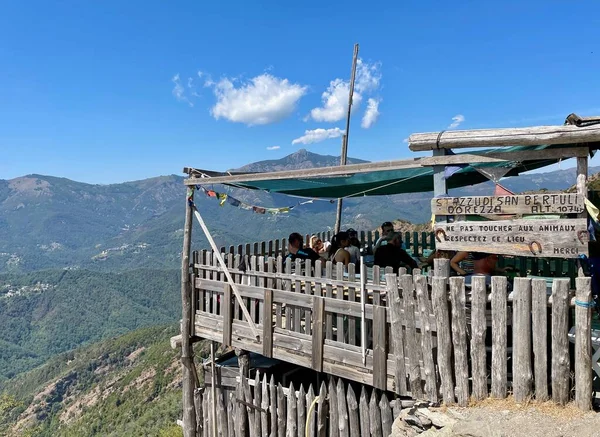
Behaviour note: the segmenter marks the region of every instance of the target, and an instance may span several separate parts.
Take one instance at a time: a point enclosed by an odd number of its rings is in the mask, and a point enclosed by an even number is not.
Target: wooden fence
[[[554,279],[550,293],[544,279],[515,278],[512,292],[505,277],[493,277],[488,291],[484,277],[474,278],[471,288],[467,291],[463,277],[446,278],[448,260],[436,260],[436,276],[425,276],[417,269],[410,274],[386,274],[382,280],[378,267],[374,268],[373,280],[366,284],[364,322],[361,314],[360,291],[353,265],[349,265],[346,277],[343,265],[317,262],[314,266],[279,258],[249,257],[247,270],[238,269],[242,259],[239,255],[227,254],[226,259],[244,304],[261,336],[256,339],[213,254],[207,252],[194,255],[193,335],[295,364],[401,395],[465,406],[470,398],[481,399],[490,395],[503,399],[511,391],[519,402],[532,396],[541,400],[551,399],[562,405],[569,401],[573,388],[578,405],[583,409],[591,408],[591,278],[576,278],[576,290],[570,290],[568,277]],[[574,353],[570,352],[569,329],[573,324],[576,328]],[[363,365],[363,348],[367,354]]]
[[[235,393],[229,393],[217,387],[215,391],[216,403],[216,412],[212,411],[212,391],[209,385],[196,391],[195,399],[197,420],[197,437],[203,437],[297,437],[304,437],[308,435],[312,437],[357,437],[361,436],[386,437],[390,435],[393,421],[399,414],[402,407],[411,406],[414,402],[392,398],[389,394],[368,388],[363,385],[354,387],[340,379],[330,378],[328,383],[322,382],[317,391],[312,385],[295,387],[291,382],[288,388],[274,382],[273,377],[268,381],[266,375],[261,379],[257,372],[255,379],[249,381],[245,376],[240,376]],[[215,419],[215,426],[213,426],[213,414]],[[216,427],[216,436],[213,431]]]
[[[512,267],[519,272],[518,276],[524,277],[528,275],[571,279],[570,287],[575,289],[575,280],[578,270],[577,259],[538,258],[530,257],[513,257],[499,256],[498,267]],[[219,248],[221,253],[229,253],[233,255],[275,257],[287,255],[287,238],[251,243]],[[407,249],[411,250],[415,256],[422,256],[425,250],[435,250],[435,238],[432,232],[404,232],[403,241]],[[360,231],[358,236],[362,248],[365,248],[367,253],[372,253],[373,248],[380,235],[379,231],[369,232]],[[331,231],[307,234],[304,241],[307,246],[311,235],[315,235],[324,241],[330,241],[332,236]]]

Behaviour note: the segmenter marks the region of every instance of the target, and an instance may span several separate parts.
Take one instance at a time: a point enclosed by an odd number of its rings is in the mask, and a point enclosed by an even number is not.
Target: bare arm
[[[467,273],[466,271],[460,268],[459,263],[468,257],[468,252],[464,251],[460,251],[462,252],[459,252],[451,259],[450,264],[453,270],[455,271],[461,275],[466,275]]]

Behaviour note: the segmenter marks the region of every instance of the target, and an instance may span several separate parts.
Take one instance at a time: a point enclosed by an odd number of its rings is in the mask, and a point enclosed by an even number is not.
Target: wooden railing
[[[518,271],[518,276],[524,277],[529,276],[537,276],[567,278],[571,280],[570,287],[575,289],[575,280],[578,270],[577,259],[538,258],[530,257],[509,257],[499,256],[498,267],[511,267]],[[220,248],[221,253],[227,253],[249,256],[279,257],[287,255],[287,238],[281,238],[268,241],[249,243]],[[404,232],[403,241],[407,249],[411,250],[414,256],[423,256],[425,250],[435,250],[435,238],[432,232]],[[375,242],[379,239],[380,235],[379,231],[369,232],[361,231],[358,236],[362,248],[366,248],[368,253],[372,253]],[[332,232],[328,231],[311,234],[306,234],[304,242],[308,245],[311,235],[315,235],[324,241],[331,241]]]
[[[516,278],[510,293],[506,277],[494,277],[489,291],[483,277],[473,279],[471,290],[467,292],[463,277],[425,276],[417,269],[411,274],[388,274],[381,280],[379,269],[374,267],[373,280],[366,283],[365,324],[361,316],[360,287],[353,264],[349,266],[346,278],[343,265],[300,263],[281,258],[250,257],[248,270],[237,269],[243,257],[228,253],[226,261],[252,320],[261,334],[257,342],[213,254],[207,252],[194,255],[194,306],[193,335],[264,355],[399,394],[421,399],[466,405],[469,398],[482,399],[491,393],[495,397],[506,398],[510,384],[517,402],[534,395],[541,400],[551,398],[560,405],[569,401],[571,390],[571,368],[575,368],[575,393],[580,408],[589,409],[591,405],[591,283],[590,278],[577,278],[577,290],[570,290],[568,278],[555,278],[549,297],[545,279]],[[576,329],[576,361],[569,353],[569,328],[574,325]],[[570,309],[578,302],[573,322]],[[365,329],[366,342],[362,343],[361,329]],[[362,352],[363,347],[367,351],[364,365]],[[546,323],[551,320],[551,337]],[[550,374],[553,386],[547,387]]]

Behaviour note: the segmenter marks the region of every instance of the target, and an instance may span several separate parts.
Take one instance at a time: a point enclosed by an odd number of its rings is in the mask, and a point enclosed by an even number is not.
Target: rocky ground
[[[593,412],[584,413],[571,404],[561,408],[551,402],[541,403],[534,402],[518,404],[510,398],[505,400],[487,400],[473,405],[468,408],[418,408],[404,409],[393,425],[391,437],[511,437],[516,436],[539,437],[593,437],[600,436],[600,414]]]

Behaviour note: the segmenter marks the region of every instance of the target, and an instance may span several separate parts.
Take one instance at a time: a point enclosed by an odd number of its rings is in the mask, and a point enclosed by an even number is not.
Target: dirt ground
[[[457,414],[460,418],[458,425],[453,427],[453,433],[449,436],[478,437],[509,437],[516,436],[539,437],[600,437],[600,412],[589,412],[585,413],[579,410],[572,404],[562,407],[557,406],[551,402],[539,403],[534,402],[518,404],[511,398],[504,400],[487,400],[474,405],[468,408],[450,408],[449,414]]]

